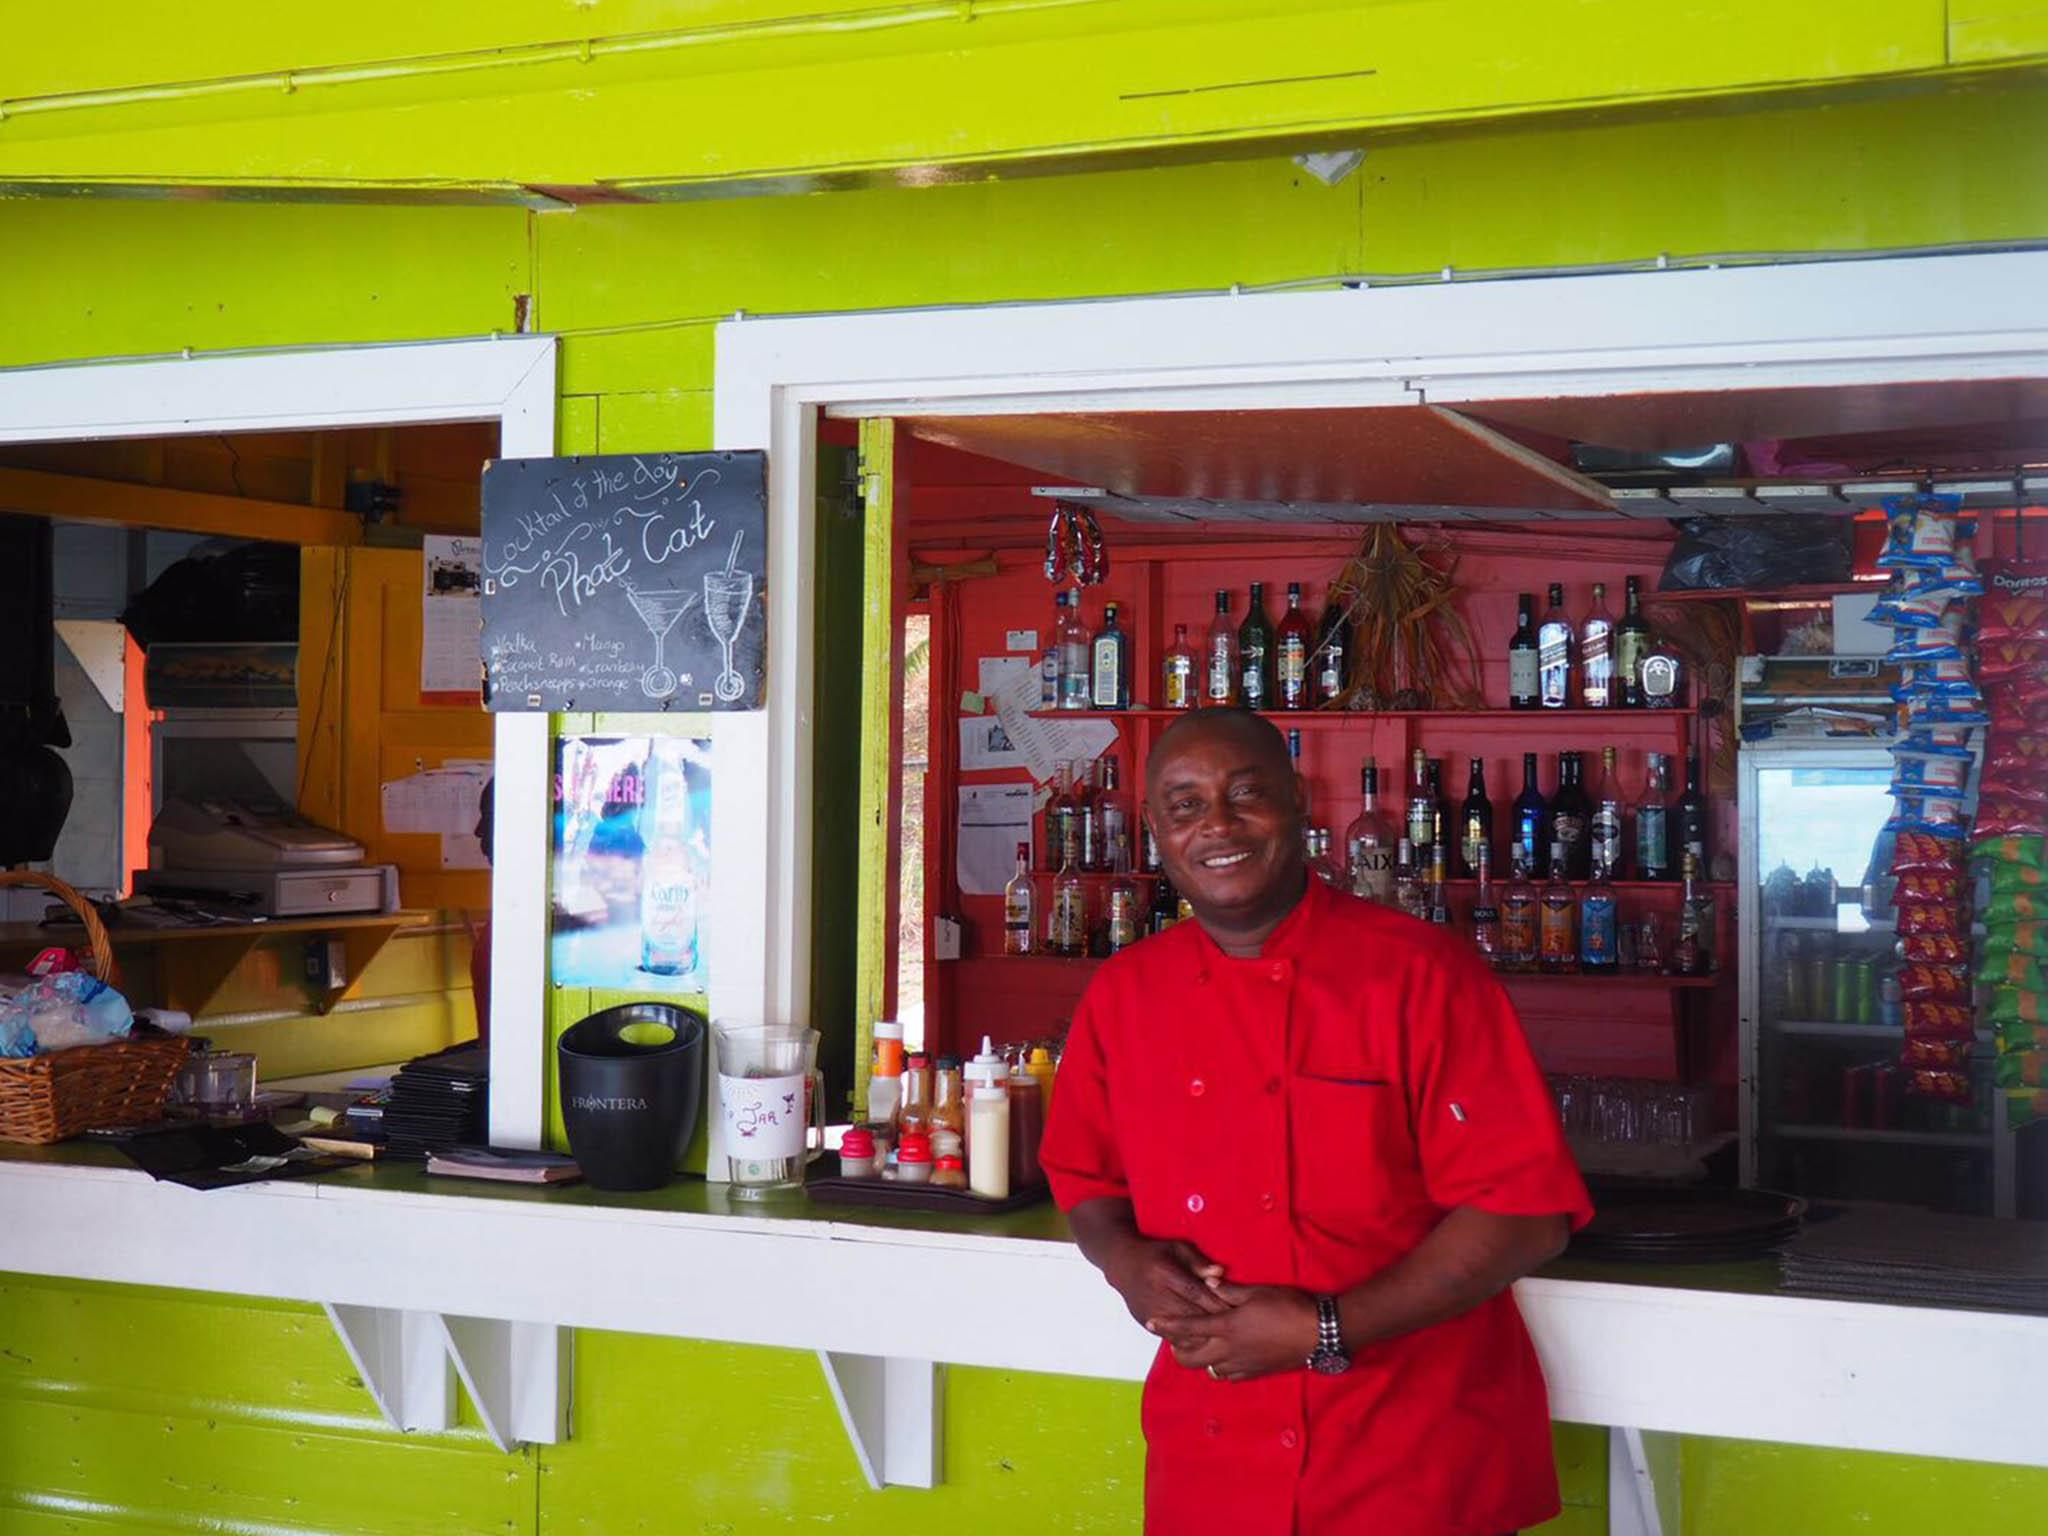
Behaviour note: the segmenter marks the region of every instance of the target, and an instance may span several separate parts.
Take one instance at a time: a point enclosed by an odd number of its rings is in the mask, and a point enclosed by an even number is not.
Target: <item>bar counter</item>
[[[947,1363],[1137,1381],[1155,1348],[1080,1254],[1051,1205],[983,1219],[826,1207],[794,1194],[747,1202],[694,1178],[645,1196],[428,1178],[417,1166],[388,1164],[204,1193],[154,1182],[104,1146],[80,1141],[51,1148],[0,1147],[0,1270],[324,1303],[387,1415],[405,1428],[435,1428],[416,1391],[432,1339],[445,1343],[471,1395],[503,1407],[494,1431],[509,1445],[566,1425],[566,1330],[611,1330],[817,1351],[872,1482],[927,1483],[938,1475],[935,1450],[904,1451],[933,1421],[923,1390]],[[1520,1282],[1516,1293],[1545,1365],[1556,1419],[1614,1427],[2048,1467],[2048,1438],[2038,1429],[2038,1383],[2048,1379],[2048,1315],[1785,1295],[1774,1263],[1653,1268],[1565,1259]]]

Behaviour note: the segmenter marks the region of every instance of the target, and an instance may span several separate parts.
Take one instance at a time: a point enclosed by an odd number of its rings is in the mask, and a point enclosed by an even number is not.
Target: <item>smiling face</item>
[[[1304,890],[1303,795],[1278,730],[1242,710],[1203,710],[1175,724],[1161,738],[1148,761],[1145,810],[1167,874],[1214,938],[1228,950],[1248,943],[1252,950],[1292,907]]]

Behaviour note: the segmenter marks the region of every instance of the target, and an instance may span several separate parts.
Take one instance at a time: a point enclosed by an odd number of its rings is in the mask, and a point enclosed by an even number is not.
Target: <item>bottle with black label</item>
[[[1432,807],[1431,848],[1444,847],[1448,861],[1450,847],[1458,838],[1458,821],[1444,786],[1443,759],[1433,757],[1427,761]]]
[[[1513,838],[1510,848],[1510,867],[1522,869],[1530,879],[1542,879],[1547,873],[1548,840],[1546,835],[1548,804],[1538,787],[1538,754],[1526,751],[1523,755],[1523,787],[1514,804]]]
[[[1576,640],[1575,628],[1565,610],[1562,584],[1554,583],[1549,586],[1549,605],[1538,631],[1539,705],[1547,709],[1566,709],[1572,705],[1573,652]]]
[[[1236,631],[1229,618],[1229,592],[1219,588],[1214,594],[1215,616],[1207,635],[1203,666],[1203,702],[1210,707],[1227,706],[1236,702],[1239,679]]]
[[[1477,878],[1482,851],[1490,849],[1493,835],[1493,808],[1486,790],[1483,759],[1475,757],[1470,760],[1467,792],[1460,814],[1460,875],[1465,878]]]
[[[1685,767],[1686,777],[1684,789],[1675,805],[1675,851],[1682,865],[1688,854],[1696,861],[1699,878],[1705,880],[1710,869],[1709,820],[1707,803],[1700,789],[1700,759],[1696,753],[1687,755]]]
[[[1252,582],[1249,591],[1248,612],[1238,632],[1238,646],[1240,673],[1240,704],[1247,709],[1263,711],[1274,708],[1274,633],[1265,615],[1263,582]]]
[[[1640,578],[1628,576],[1625,587],[1625,612],[1615,631],[1614,679],[1618,703],[1623,707],[1635,708],[1643,705],[1640,681],[1640,666],[1651,645],[1651,633],[1640,612]]]
[[[1585,880],[1590,872],[1590,833],[1591,807],[1583,786],[1581,753],[1569,751],[1559,753],[1559,787],[1551,799],[1549,837],[1554,859],[1556,849],[1564,849],[1566,864],[1561,873],[1553,863],[1552,876],[1572,880]]]
[[[1129,666],[1130,660],[1129,636],[1120,628],[1118,604],[1112,602],[1105,605],[1104,626],[1093,638],[1091,646],[1092,672],[1090,703],[1095,709],[1122,710],[1130,706]]]
[[[1612,745],[1603,747],[1601,777],[1590,799],[1594,807],[1591,829],[1592,861],[1596,868],[1605,868],[1610,879],[1620,877],[1623,866],[1623,822],[1616,771],[1617,751]]]
[[[1518,624],[1508,646],[1508,681],[1509,707],[1516,709],[1536,709],[1539,704],[1539,653],[1537,632],[1533,620],[1534,594],[1522,593],[1517,598]]]
[[[1314,704],[1310,660],[1312,649],[1312,632],[1306,615],[1301,608],[1301,588],[1299,583],[1290,583],[1287,588],[1287,609],[1276,631],[1275,642],[1276,689],[1279,707],[1290,711],[1310,708]]]
[[[1669,833],[1667,756],[1661,753],[1649,753],[1647,760],[1646,783],[1642,798],[1636,809],[1635,862],[1636,879],[1647,881],[1666,881],[1672,878],[1674,867],[1671,857]]]
[[[1579,628],[1579,670],[1582,701],[1585,708],[1608,708],[1616,702],[1613,686],[1614,662],[1614,637],[1613,624],[1605,605],[1605,585],[1597,582],[1592,585],[1592,604]]]

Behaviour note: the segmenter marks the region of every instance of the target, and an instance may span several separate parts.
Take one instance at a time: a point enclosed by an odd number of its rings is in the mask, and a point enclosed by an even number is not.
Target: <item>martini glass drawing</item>
[[[643,691],[650,698],[664,698],[673,694],[678,686],[677,675],[665,665],[663,651],[665,639],[679,620],[697,601],[697,595],[662,589],[644,590],[628,587],[627,595],[630,603],[653,637],[655,644],[655,662],[644,672],[641,680]]]
[[[715,695],[721,702],[733,703],[745,694],[745,680],[734,670],[732,662],[733,646],[744,625],[754,593],[753,572],[735,569],[744,532],[736,534],[725,569],[706,571],[703,581],[706,622],[723,649],[723,667],[714,684]]]

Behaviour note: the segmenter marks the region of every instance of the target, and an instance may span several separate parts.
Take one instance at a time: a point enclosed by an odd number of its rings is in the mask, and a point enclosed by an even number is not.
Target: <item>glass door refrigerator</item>
[[[1973,1214],[2011,1216],[2014,1207],[2012,1139],[2003,1124],[2002,1097],[1991,1092],[1991,1040],[1982,1034],[1973,1059],[1974,1098],[1969,1105],[1936,1104],[1904,1096],[1897,1066],[1903,1035],[1888,868],[1891,764],[1886,742],[1777,741],[1742,746],[1739,772],[1742,1181],[1746,1184],[1826,1200],[1883,1201]]]

